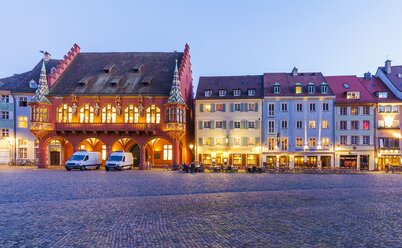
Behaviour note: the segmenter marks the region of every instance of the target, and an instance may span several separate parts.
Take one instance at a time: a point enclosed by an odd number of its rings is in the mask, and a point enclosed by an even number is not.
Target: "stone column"
[[[361,167],[360,162],[360,155],[357,155],[356,168],[358,170],[360,170],[360,165]]]
[[[145,163],[146,159],[145,161],[146,157],[145,158],[146,154],[145,149],[146,144],[145,144],[141,146],[140,149],[140,160],[139,169],[142,170],[146,170],[146,165]]]
[[[39,145],[38,147],[39,155],[38,168],[48,168],[48,166],[46,162],[46,150],[44,146],[44,143],[42,139],[39,139]]]
[[[172,160],[173,165],[178,165],[179,163],[179,155],[180,157],[179,150],[179,142],[175,140],[172,145],[173,151],[173,162]]]

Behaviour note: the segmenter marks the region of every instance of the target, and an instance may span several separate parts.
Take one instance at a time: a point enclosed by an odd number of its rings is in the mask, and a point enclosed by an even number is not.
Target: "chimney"
[[[46,51],[44,53],[44,61],[49,61],[51,58],[51,54]]]
[[[371,73],[370,72],[366,72],[365,74],[364,72],[364,79],[367,80],[371,80],[372,78]]]
[[[292,70],[292,76],[297,76],[298,74],[298,70],[295,66]]]
[[[385,70],[387,74],[390,74],[391,72],[391,60],[387,59],[389,60],[386,60],[385,65]]]

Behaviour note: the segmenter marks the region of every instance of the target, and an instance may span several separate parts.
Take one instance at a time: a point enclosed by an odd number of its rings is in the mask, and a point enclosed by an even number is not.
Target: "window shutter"
[[[211,120],[211,129],[214,129],[215,127],[215,121],[213,120]]]
[[[202,146],[203,146],[203,138],[199,138],[199,145]]]
[[[257,145],[258,146],[260,142],[260,137],[255,137],[255,145]]]
[[[255,103],[255,112],[258,112],[258,103]]]
[[[248,120],[245,120],[245,127],[247,130],[248,126]]]
[[[200,104],[200,112],[204,112],[204,104]]]
[[[13,120],[13,112],[11,111],[9,111],[9,119],[12,120]],[[17,123],[17,125],[18,125],[18,124]]]
[[[211,104],[211,112],[215,112],[215,104]]]
[[[225,129],[226,129],[226,121],[225,119],[222,123],[222,128]]]
[[[351,143],[351,136],[347,136],[347,141],[346,145],[352,144]]]
[[[234,145],[234,138],[230,137],[232,138],[229,138],[229,145],[232,146]]]
[[[257,130],[260,126],[260,122],[261,121],[257,120],[255,122],[255,127]]]
[[[241,137],[241,146],[246,146],[247,144],[247,140],[246,142],[247,137]]]
[[[211,144],[210,142],[211,146],[213,146],[215,145],[215,138],[210,138],[211,140]]]
[[[240,125],[241,129],[243,129],[245,128],[245,120],[241,120],[241,127]]]
[[[222,104],[222,112],[226,112],[226,104]]]
[[[243,112],[244,112],[244,103],[241,103],[240,106],[240,111]]]
[[[231,110],[229,111],[234,112],[234,104],[232,102],[230,105]]]
[[[340,135],[336,136],[336,144],[340,144],[340,136],[338,136]]]
[[[244,108],[245,112],[248,112],[248,103],[244,103]]]
[[[199,129],[203,129],[203,121],[199,121]]]
[[[374,137],[371,135],[370,134],[369,141],[369,145],[373,145],[374,143]]]
[[[234,121],[230,121],[230,129],[233,129],[234,127]]]

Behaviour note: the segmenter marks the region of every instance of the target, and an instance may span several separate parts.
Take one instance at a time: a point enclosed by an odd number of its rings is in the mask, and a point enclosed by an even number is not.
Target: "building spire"
[[[172,85],[169,98],[168,97],[167,103],[180,104],[186,105],[182,97],[180,85],[180,81],[179,76],[178,67],[177,63],[178,61],[176,58],[175,65],[174,76]]]
[[[43,59],[42,61],[42,66],[40,74],[39,82],[38,87],[33,98],[32,98],[30,102],[41,103],[46,103],[50,104],[51,103],[46,97],[46,96],[49,92],[46,75],[45,61]]]

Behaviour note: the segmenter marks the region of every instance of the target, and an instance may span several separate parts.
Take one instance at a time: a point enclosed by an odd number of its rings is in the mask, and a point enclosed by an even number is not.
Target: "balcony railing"
[[[91,131],[100,132],[118,132],[141,131],[154,131],[160,129],[160,124],[148,123],[55,123],[55,131],[65,131],[88,132],[93,132]]]

